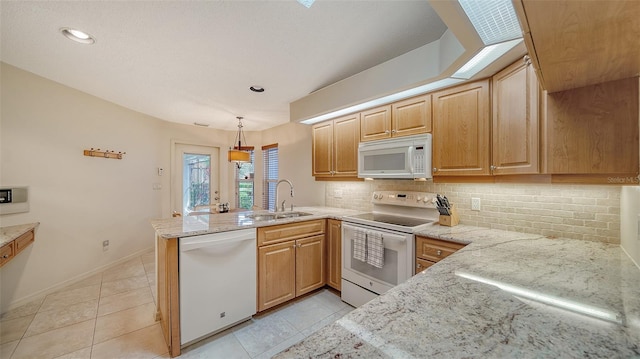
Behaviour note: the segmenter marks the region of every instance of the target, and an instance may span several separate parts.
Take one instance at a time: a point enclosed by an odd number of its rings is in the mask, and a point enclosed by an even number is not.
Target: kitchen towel
[[[353,248],[353,258],[361,261],[366,263],[366,231],[358,229],[354,229]]]
[[[382,268],[384,265],[384,249],[383,238],[382,233],[374,231],[367,232],[367,253],[366,262],[369,264],[378,268]]]

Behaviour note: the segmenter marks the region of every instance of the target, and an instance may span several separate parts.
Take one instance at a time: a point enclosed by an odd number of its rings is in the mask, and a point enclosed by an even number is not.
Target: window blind
[[[272,210],[276,210],[275,195],[275,191],[278,178],[278,149],[277,144],[262,146],[263,154],[263,176],[264,180],[263,193],[263,201],[262,205],[264,209]]]

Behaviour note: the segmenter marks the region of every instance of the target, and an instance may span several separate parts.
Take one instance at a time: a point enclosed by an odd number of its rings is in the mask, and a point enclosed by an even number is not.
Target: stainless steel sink
[[[311,213],[301,212],[280,212],[276,213],[260,213],[250,214],[245,217],[250,218],[256,221],[268,221],[270,220],[281,219],[299,217],[312,215]]]
[[[282,213],[277,213],[275,214],[277,219],[284,218],[289,218],[307,216],[312,215],[311,213],[301,212],[280,212]]]
[[[256,221],[263,221],[274,220],[276,219],[276,215],[274,214],[250,214],[245,217],[250,218]]]

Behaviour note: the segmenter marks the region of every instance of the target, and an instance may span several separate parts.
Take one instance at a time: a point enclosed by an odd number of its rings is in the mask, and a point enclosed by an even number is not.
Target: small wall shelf
[[[105,158],[118,159],[122,159],[124,154],[126,154],[126,152],[118,152],[106,150],[104,151],[97,149],[92,148],[89,150],[84,150],[84,155],[86,156],[97,157]]]

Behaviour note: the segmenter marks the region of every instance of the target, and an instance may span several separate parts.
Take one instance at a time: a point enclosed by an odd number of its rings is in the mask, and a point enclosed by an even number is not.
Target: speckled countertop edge
[[[22,235],[27,232],[33,229],[38,227],[40,223],[36,222],[32,223],[17,225],[2,227],[0,227],[0,246],[4,246],[5,244],[9,243]]]
[[[151,224],[160,238],[168,239],[173,238],[180,238],[199,235],[229,231],[250,228],[255,228],[290,223],[300,222],[318,219],[341,219],[346,216],[359,214],[365,212],[329,207],[296,207],[295,212],[302,212],[311,213],[311,215],[299,217],[284,218],[273,220],[254,220],[246,216],[249,214],[272,213],[265,210],[257,211],[235,212],[224,213],[205,215],[193,215],[173,218],[155,219],[151,221]]]

